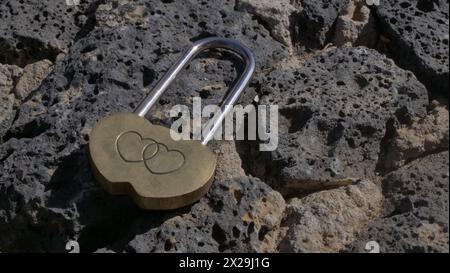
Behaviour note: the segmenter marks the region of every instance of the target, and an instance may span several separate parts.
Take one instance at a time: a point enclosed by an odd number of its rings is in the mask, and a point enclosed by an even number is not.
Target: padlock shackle
[[[181,71],[199,54],[205,50],[209,49],[218,48],[230,50],[239,55],[245,63],[245,69],[244,71],[225,99],[221,107],[221,116],[214,115],[213,125],[212,125],[210,130],[201,143],[205,145],[213,138],[215,133],[220,126],[227,115],[232,109],[234,104],[236,103],[243,91],[247,86],[255,70],[256,64],[255,58],[252,52],[244,45],[238,41],[226,38],[212,37],[199,40],[189,49],[185,53],[169,70],[148,95],[135,110],[135,114],[139,116],[144,117],[149,110],[158,102],[160,97],[167,89]]]

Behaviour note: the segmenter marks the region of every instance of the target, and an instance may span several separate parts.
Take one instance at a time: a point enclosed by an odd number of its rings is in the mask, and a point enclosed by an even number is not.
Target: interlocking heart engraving
[[[216,131],[231,108],[229,106],[235,103],[246,86],[255,68],[255,61],[252,53],[242,44],[233,40],[222,38],[206,38],[195,43],[158,83],[151,93],[141,104],[134,113],[117,113],[102,119],[95,125],[91,132],[89,146],[91,167],[94,175],[106,191],[112,194],[127,194],[131,196],[137,205],[144,209],[159,210],[176,209],[193,203],[200,199],[208,190],[213,180],[217,161],[217,156],[206,145],[213,137]],[[179,72],[194,58],[203,50],[216,47],[230,50],[240,55],[245,62],[246,69],[223,103],[221,115],[216,115],[213,125],[202,141],[185,140],[177,141],[172,139],[169,128],[150,123],[144,116],[158,100]]]
[[[116,148],[119,154],[125,162],[143,163],[152,174],[168,174],[176,171],[184,165],[185,161],[185,155],[181,152],[177,150],[170,150],[164,143],[160,143],[150,138],[143,138],[138,132],[132,131],[128,131],[119,136],[116,143]]]

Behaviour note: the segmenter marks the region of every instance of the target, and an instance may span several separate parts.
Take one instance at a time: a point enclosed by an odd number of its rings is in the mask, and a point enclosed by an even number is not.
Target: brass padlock
[[[131,196],[137,205],[144,209],[161,210],[176,209],[193,203],[201,198],[208,190],[213,180],[216,167],[217,156],[205,145],[210,141],[228,113],[246,87],[255,69],[255,60],[251,51],[238,41],[224,38],[206,38],[195,43],[165,75],[151,92],[133,113],[118,113],[102,119],[97,123],[91,132],[89,146],[91,167],[96,178],[107,191],[112,194],[127,194]],[[165,127],[151,124],[144,116],[152,108],[179,73],[202,51],[215,48],[220,48],[230,50],[238,54],[245,62],[245,70],[222,104],[220,115],[215,115],[211,128],[202,141],[188,140],[174,141],[170,135],[170,129]]]

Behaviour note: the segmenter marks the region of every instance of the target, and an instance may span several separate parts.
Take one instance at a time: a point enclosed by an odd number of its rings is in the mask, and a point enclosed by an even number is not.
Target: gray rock
[[[101,189],[92,176],[88,162],[87,145],[90,130],[97,120],[114,112],[132,111],[155,83],[193,41],[202,37],[215,35],[239,39],[253,49],[258,59],[258,71],[282,56],[283,46],[272,39],[267,30],[254,22],[249,14],[234,11],[234,4],[220,1],[192,1],[179,2],[143,1],[132,1],[129,5],[140,5],[145,2],[148,19],[152,28],[145,31],[138,26],[125,24],[114,28],[105,26],[97,28],[75,43],[66,57],[55,64],[53,71],[27,101],[19,107],[19,113],[8,134],[8,138],[0,147],[0,232],[9,235],[0,237],[0,249],[7,251],[37,251],[62,252],[67,239],[79,240],[81,251],[88,252],[103,248],[125,238],[130,239],[137,234],[147,232],[168,219],[189,211],[189,208],[171,213],[148,212],[139,210],[127,196],[111,196]],[[221,52],[210,57],[200,56],[161,99],[160,105],[148,114],[152,121],[162,124],[172,122],[165,111],[173,105],[181,103],[189,104],[191,95],[199,95],[204,98],[204,103],[217,103],[242,69],[239,61],[231,53]],[[250,103],[253,98],[252,91],[254,87],[250,87],[242,99],[243,103]],[[136,231],[137,222],[142,230]]]
[[[284,200],[278,192],[274,191],[259,179],[242,177],[229,180],[218,181],[214,183],[207,197],[201,199],[199,203],[193,206],[189,213],[170,219],[157,228],[153,229],[146,233],[138,235],[129,242],[126,250],[134,252],[254,252],[274,252],[276,248],[276,241],[280,224],[285,206]]]
[[[378,18],[385,34],[390,40],[388,47],[389,53],[400,66],[406,69],[413,71],[421,82],[425,84],[434,95],[445,94],[448,98],[449,90],[449,6],[448,1],[442,0],[415,0],[413,1],[384,1],[377,9]]]
[[[245,177],[245,173],[241,166],[242,162],[233,142],[213,142],[210,146],[218,155],[217,168],[213,185],[207,196],[201,199],[199,203],[178,213],[169,213],[157,221],[163,221],[152,229],[147,219],[142,218],[129,225],[127,232],[121,239],[114,243],[96,251],[97,252],[137,252],[141,253],[154,252],[268,252],[275,251],[279,237],[279,227],[286,204],[280,194],[258,179]]]
[[[0,252],[64,252],[67,240],[78,240],[82,252],[312,252],[363,251],[368,240],[380,242],[383,251],[448,251],[448,152],[427,156],[448,149],[448,127],[442,126],[448,117],[448,110],[441,108],[427,115],[428,98],[426,90],[411,73],[398,68],[391,60],[367,48],[325,49],[311,54],[292,50],[323,48],[327,43],[371,46],[373,19],[367,8],[344,9],[347,0],[262,1],[246,0],[233,1],[83,0],[79,6],[67,6],[64,1],[3,0],[0,6],[0,190],[0,235]],[[250,46],[258,60],[256,75],[240,101],[245,104],[252,102],[257,93],[261,103],[277,103],[280,107],[280,144],[277,151],[270,153],[250,152],[248,142],[212,142],[209,146],[219,156],[215,180],[209,193],[194,205],[168,212],[141,211],[127,196],[111,196],[98,186],[90,171],[87,146],[91,127],[102,117],[121,111],[132,111],[180,55],[194,41],[210,35],[235,38]],[[386,30],[383,34],[391,39],[390,46],[400,43],[399,51],[390,48],[389,52],[401,66],[411,69],[435,93],[423,77],[441,80],[441,74],[448,76],[448,57],[435,55],[448,49],[448,29],[440,47],[441,25],[448,26],[448,11],[438,11],[437,4],[448,8],[448,2],[423,0],[411,10],[405,3],[389,3],[376,9]],[[202,96],[204,104],[218,103],[243,68],[235,55],[223,50],[200,55],[171,87],[148,117],[154,123],[169,125],[172,121],[167,112],[175,103],[190,105],[192,96]],[[398,4],[406,18],[399,18],[405,25],[397,29],[389,16],[383,17],[392,6],[399,11]],[[417,16],[418,43],[409,40],[408,17]],[[391,169],[398,169],[384,178],[382,196],[377,180],[380,171]],[[52,73],[48,74],[49,61],[55,63]],[[287,207],[281,193],[290,198]],[[270,185],[247,174],[264,178]],[[428,69],[438,78],[427,77]],[[409,58],[414,65],[403,64]],[[386,165],[388,157],[394,161]]]
[[[309,48],[321,48],[331,41],[334,34],[332,28],[339,14],[349,1],[349,0],[305,0],[301,2],[303,9],[296,18],[297,34],[295,38],[300,41]]]
[[[391,131],[409,116],[425,117],[428,100],[426,88],[418,82],[413,74],[399,68],[389,59],[373,50],[359,47],[338,49],[315,54],[298,69],[276,70],[269,74],[262,86],[262,104],[278,104],[280,110],[279,143],[278,149],[270,153],[248,153],[246,157],[253,160],[248,168],[255,176],[264,177],[271,186],[287,195],[293,195],[297,192],[312,191],[348,184],[361,179],[375,179],[379,151],[385,139],[390,137]],[[263,167],[257,169],[253,168],[258,157]]]
[[[421,158],[387,176],[383,182],[383,193],[385,197],[384,206],[384,211],[379,219],[368,225],[362,233],[359,239],[352,246],[353,251],[364,251],[365,244],[370,241],[376,241],[380,246],[380,252],[449,252],[449,171],[449,151]]]
[[[0,6],[0,63],[16,64],[22,67],[28,64],[44,59],[49,59],[53,62],[60,51],[67,51],[73,40],[82,36],[92,28],[94,24],[93,12],[100,1],[89,1],[85,0],[81,1],[79,5],[73,6],[68,6],[65,1],[42,0],[42,1],[25,0],[21,1],[9,0],[4,0]]]
[[[270,30],[272,36],[278,41],[289,47],[292,47],[292,39],[291,34],[292,30],[291,23],[291,19],[295,14],[299,12],[290,2],[289,0],[274,1],[268,0],[238,0],[236,3],[236,8],[241,11],[246,11],[255,16],[264,26]]]

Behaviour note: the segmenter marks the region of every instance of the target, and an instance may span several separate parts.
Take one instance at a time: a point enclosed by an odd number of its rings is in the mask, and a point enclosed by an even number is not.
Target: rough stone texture
[[[419,79],[423,83],[428,87],[429,91],[435,94],[445,94],[448,98],[449,89],[449,2],[445,0],[415,0],[411,1],[383,1],[381,5],[377,8],[378,17],[386,36],[391,40],[387,47],[390,54],[400,66],[412,71],[416,74]]]
[[[301,199],[294,198],[287,205],[285,218],[282,225],[287,229],[284,234],[279,246],[279,251],[284,252],[338,252],[345,249],[346,245],[354,241],[360,230],[380,213],[382,201],[382,195],[380,187],[371,181],[361,181],[356,184],[331,190],[318,192]]]
[[[0,64],[0,139],[2,138],[9,128],[12,122],[15,113],[14,109],[15,97],[13,92],[18,79],[22,73],[22,69],[14,65],[6,65]]]
[[[151,13],[156,14],[155,10],[149,11],[152,7],[147,8],[144,2],[140,0],[139,4],[133,3],[133,1],[108,1],[104,4],[100,4],[96,12],[96,21],[98,26],[103,26],[114,27],[130,25],[138,26],[144,29],[148,29],[149,25],[149,17]],[[162,11],[158,9],[158,14],[163,17]]]
[[[449,252],[449,167],[449,155],[447,151],[419,159],[387,176],[383,182],[383,193],[385,197],[384,210],[380,218],[368,225],[362,233],[358,241],[353,244],[353,251],[364,251],[363,248],[368,241],[376,241],[380,246],[380,252]]]
[[[60,51],[66,51],[74,39],[82,36],[93,27],[93,17],[92,11],[96,6],[98,1],[92,1],[82,0],[78,6],[68,6],[64,1],[44,0],[40,1],[28,0],[19,1],[13,0],[3,0],[0,6],[0,63],[16,64],[22,67],[28,64],[44,59],[49,59],[53,62]]]
[[[303,9],[296,18],[298,29],[296,35],[296,39],[300,41],[309,48],[321,48],[327,44],[331,39],[333,35],[333,25],[336,19],[342,10],[350,0],[303,0],[302,5]]]
[[[49,60],[43,60],[28,65],[24,67],[22,75],[18,81],[15,87],[14,93],[16,97],[16,104],[20,104],[29,96],[31,92],[38,88],[44,78],[50,73],[52,64]]]
[[[448,150],[449,146],[449,118],[448,109],[442,106],[435,104],[429,114],[423,118],[413,118],[408,125],[398,129],[387,145],[385,158],[383,161],[385,170],[389,171],[400,167],[413,160],[428,154],[436,153],[441,151]]]
[[[259,179],[242,177],[230,180],[216,181],[206,197],[201,199],[199,203],[193,206],[188,214],[172,218],[165,222],[161,226],[143,234],[138,235],[129,242],[129,251],[144,252],[274,252],[276,248],[276,233],[280,224],[285,206],[284,200],[278,192],[274,191]]]
[[[349,45],[350,46],[358,46],[363,45],[370,48],[374,48],[377,42],[378,36],[375,19],[372,15],[368,6],[366,5],[365,0],[355,0],[348,2],[336,21],[336,27],[334,39],[334,44],[337,46]]]
[[[89,252],[105,247],[124,237],[136,235],[135,223],[141,222],[145,231],[155,228],[164,221],[181,214],[183,210],[171,213],[154,213],[138,210],[128,197],[109,195],[101,189],[92,176],[89,168],[87,152],[88,135],[95,122],[100,118],[117,111],[131,111],[168,68],[193,40],[212,35],[224,36],[239,39],[253,49],[258,59],[258,71],[283,55],[283,46],[272,39],[268,31],[251,18],[249,14],[234,11],[234,2],[212,1],[191,1],[164,3],[155,0],[146,5],[149,10],[148,20],[153,27],[145,32],[139,26],[99,27],[75,43],[66,57],[55,65],[53,72],[42,83],[30,99],[20,106],[17,118],[9,131],[8,138],[0,147],[0,157],[2,161],[0,168],[0,233],[9,235],[0,239],[0,251],[63,251],[65,242],[70,238],[78,240],[83,251]],[[209,58],[202,56],[194,62],[162,98],[160,105],[149,114],[154,122],[168,124],[172,120],[163,112],[175,104],[188,103],[191,96],[200,95],[207,104],[219,101],[242,68],[239,61],[231,54],[222,51]],[[251,86],[241,100],[249,104],[254,97]],[[140,5],[139,1],[133,1],[132,5]],[[163,10],[165,15],[158,13]]]
[[[280,109],[279,144],[276,152],[249,154],[248,158],[259,158],[264,167],[255,170],[252,163],[248,167],[255,176],[264,177],[269,184],[286,195],[291,195],[299,191],[312,191],[351,183],[359,179],[374,179],[379,152],[387,131],[399,126],[405,116],[420,117],[425,116],[428,103],[427,91],[416,79],[412,73],[400,69],[390,60],[373,50],[359,48],[343,48],[315,54],[301,68],[284,70],[277,70],[269,74],[262,88],[262,104],[278,104]]]
[[[348,1],[263,1],[243,0],[213,1],[119,0],[81,1],[81,5],[69,7],[62,1],[2,0],[0,9],[0,235],[0,252],[62,252],[68,239],[79,241],[82,252],[177,252],[184,251],[263,252],[296,251],[313,252],[360,251],[368,240],[386,241],[381,251],[448,251],[448,152],[435,154],[448,148],[448,109],[428,107],[427,92],[411,73],[400,69],[384,56],[366,48],[329,49],[315,50],[333,42],[340,46],[372,45],[372,15],[363,6],[347,6]],[[215,180],[209,193],[194,205],[168,212],[152,212],[138,209],[128,197],[108,195],[91,176],[87,153],[88,134],[97,120],[114,112],[132,111],[192,41],[209,36],[231,37],[242,41],[254,51],[258,61],[256,74],[240,102],[278,103],[280,107],[280,147],[273,153],[251,153],[249,142],[212,142],[209,146],[219,157]],[[190,97],[200,95],[205,105],[219,102],[242,69],[240,62],[232,53],[220,51],[199,56],[179,78],[147,117],[155,123],[167,125],[173,121],[166,111],[178,103],[190,105]],[[414,45],[388,51],[398,64],[416,59],[417,48],[440,53],[442,48],[434,49],[442,23],[448,27],[448,11],[439,20],[437,10],[415,14],[400,1],[402,9],[408,10],[402,21],[418,18],[420,37],[409,41],[404,34],[395,36],[395,23],[380,24],[382,34],[391,39],[390,48],[397,40]],[[382,196],[375,182],[390,169],[398,169],[384,177],[383,192],[386,198],[382,213],[378,218]],[[411,69],[419,76],[430,67],[430,62],[415,62],[420,69]],[[419,1],[418,9],[430,9],[428,3],[449,4],[436,1]],[[277,190],[289,199],[287,209],[283,198]],[[382,19],[383,9],[379,7],[376,14]],[[385,8],[398,4],[391,2]]]
[[[208,195],[191,208],[184,210],[184,214],[177,213],[166,215],[163,219],[168,219],[156,228],[148,228],[148,220],[143,218],[131,225],[127,230],[127,234],[122,237],[123,239],[96,251],[101,253],[110,252],[137,252],[142,253],[155,252],[272,252],[276,250],[279,234],[279,227],[285,207],[285,202],[281,195],[269,187],[259,179],[246,177],[241,165],[241,160],[233,142],[217,142],[210,145],[211,149],[218,153],[218,160],[214,183]]]
[[[291,24],[292,17],[299,12],[293,5],[291,5],[289,0],[274,1],[268,0],[238,0],[236,6],[237,10],[246,11],[254,15],[258,21],[259,19],[263,25],[270,30],[272,36],[278,41],[289,47],[292,47]]]
[[[246,176],[244,169],[242,167],[242,161],[240,156],[236,149],[236,145],[234,141],[220,141],[216,142],[210,142],[209,147],[218,155],[218,159],[217,165],[220,167],[216,169],[215,178],[216,181],[222,181],[229,180]]]
[[[16,109],[27,97],[30,93],[38,87],[43,79],[47,76],[50,71],[51,62],[47,60],[43,60],[28,65],[23,69],[15,65],[4,65],[0,64],[0,139],[4,136],[9,129],[12,123],[16,113]]]

